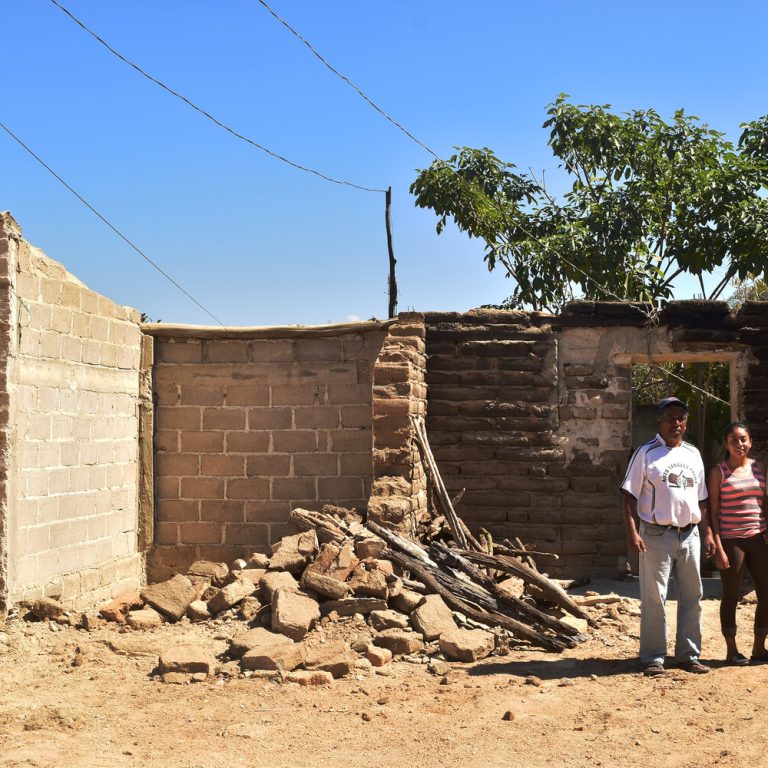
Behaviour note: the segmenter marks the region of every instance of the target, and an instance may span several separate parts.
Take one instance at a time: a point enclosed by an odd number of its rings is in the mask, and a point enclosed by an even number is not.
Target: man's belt
[[[697,523],[691,523],[685,526],[667,525],[660,524],[656,523],[646,523],[649,525],[653,525],[661,528],[673,530],[680,533],[688,532],[693,528],[699,524]]]

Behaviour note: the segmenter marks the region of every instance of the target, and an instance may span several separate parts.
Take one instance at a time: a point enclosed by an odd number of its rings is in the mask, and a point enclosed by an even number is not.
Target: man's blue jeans
[[[667,649],[667,627],[665,604],[670,575],[674,575],[677,582],[677,625],[675,647],[675,658],[679,663],[698,659],[701,651],[701,609],[702,585],[700,575],[700,536],[696,526],[684,532],[640,521],[640,534],[647,550],[640,553],[639,567],[641,606],[640,658],[643,664],[658,662],[663,664]]]

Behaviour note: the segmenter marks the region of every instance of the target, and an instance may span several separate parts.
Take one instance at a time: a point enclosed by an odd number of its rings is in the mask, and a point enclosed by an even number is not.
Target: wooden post
[[[389,263],[388,296],[389,296],[388,307],[388,318],[394,317],[397,312],[397,284],[395,271],[396,261],[394,254],[393,247],[391,223],[391,203],[392,193],[391,186],[387,188],[385,195],[385,220],[386,228]]]

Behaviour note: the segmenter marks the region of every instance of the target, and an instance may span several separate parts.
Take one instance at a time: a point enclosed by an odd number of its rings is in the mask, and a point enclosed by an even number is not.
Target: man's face
[[[657,419],[659,433],[668,446],[676,446],[681,444],[684,436],[687,424],[687,414],[685,410],[678,406],[669,406],[663,410]]]

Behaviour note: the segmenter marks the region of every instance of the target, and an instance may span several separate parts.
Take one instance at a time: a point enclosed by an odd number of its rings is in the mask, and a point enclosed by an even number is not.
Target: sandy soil
[[[386,676],[366,673],[324,687],[304,688],[257,679],[216,679],[192,685],[166,685],[151,676],[160,648],[179,641],[203,643],[221,653],[237,627],[235,621],[205,626],[185,623],[145,632],[121,632],[112,624],[89,632],[12,619],[0,628],[0,766],[78,766],[163,766],[192,768],[242,766],[452,766],[670,766],[706,768],[765,764],[768,665],[742,668],[724,667],[717,621],[717,600],[705,600],[705,659],[713,662],[713,672],[699,677],[676,671],[657,681],[641,677],[636,661],[638,617],[595,608],[602,625],[586,643],[560,656],[523,649],[471,665],[453,664],[446,678],[430,674],[425,665],[395,662]],[[749,652],[748,638],[754,607],[747,603],[738,611],[744,652]]]

